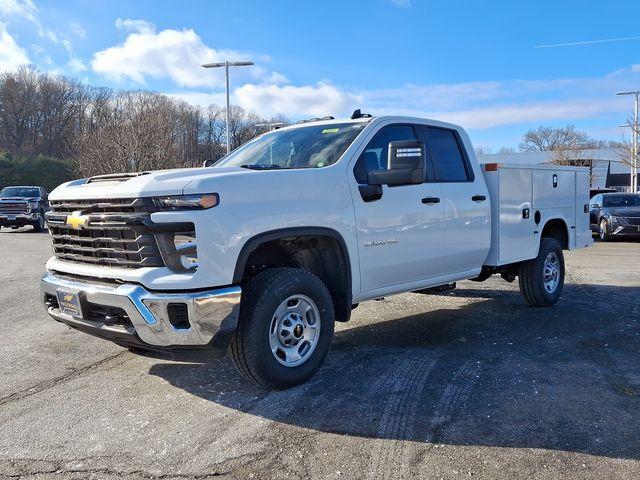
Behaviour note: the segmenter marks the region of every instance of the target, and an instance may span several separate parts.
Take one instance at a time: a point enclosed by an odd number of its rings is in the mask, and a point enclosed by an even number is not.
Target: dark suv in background
[[[640,238],[640,193],[636,194],[628,193],[605,193],[595,195],[590,201],[590,218],[591,230],[599,234],[601,240],[605,241],[617,237],[633,237]]]
[[[45,227],[44,213],[49,210],[48,194],[43,188],[35,186],[8,186],[0,190],[0,227],[10,227],[14,229],[29,225],[33,226],[35,231],[43,231]]]

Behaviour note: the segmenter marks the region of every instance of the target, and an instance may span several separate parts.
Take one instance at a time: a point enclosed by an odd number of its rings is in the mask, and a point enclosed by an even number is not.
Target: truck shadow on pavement
[[[587,285],[567,285],[562,300],[552,309],[533,309],[523,306],[516,292],[466,289],[438,296],[462,296],[456,309],[441,298],[436,303],[447,307],[396,319],[339,330],[325,365],[308,383],[289,390],[271,392],[243,381],[227,358],[198,364],[156,363],[149,371],[185,391],[241,412],[277,422],[271,428],[284,424],[335,434],[436,444],[552,449],[621,458],[640,459],[640,341],[639,330],[640,288]],[[384,318],[393,318],[391,309]]]

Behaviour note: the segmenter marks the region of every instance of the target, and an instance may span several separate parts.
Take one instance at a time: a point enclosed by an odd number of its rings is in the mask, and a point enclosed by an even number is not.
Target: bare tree
[[[474,148],[476,156],[492,154],[493,152],[491,148],[489,147],[478,146]]]
[[[28,152],[35,139],[35,127],[38,122],[37,88],[38,74],[34,68],[21,67],[18,71],[3,74],[0,78],[0,139],[11,153],[23,153]]]
[[[541,126],[536,129],[527,131],[524,135],[519,145],[520,151],[528,152],[545,151],[553,152],[552,162],[559,165],[591,166],[591,159],[585,158],[585,150],[589,148],[589,141],[591,140],[586,133],[576,130],[574,125],[570,125],[562,128],[556,128]]]
[[[32,67],[21,67],[17,71],[0,74],[0,150],[13,155],[32,157],[41,154],[50,157],[71,160],[77,174],[89,176],[106,173],[199,166],[204,159],[219,159],[226,153],[226,124],[223,110],[215,105],[202,109],[157,93],[140,91],[130,92],[115,92],[109,89],[88,86],[62,76],[43,73]],[[269,122],[289,123],[284,117],[268,119],[233,105],[229,125],[231,141],[234,149],[262,132],[256,125]]]

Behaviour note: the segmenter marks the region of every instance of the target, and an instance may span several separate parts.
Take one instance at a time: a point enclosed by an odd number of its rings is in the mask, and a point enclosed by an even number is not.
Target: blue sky
[[[97,1],[71,0],[49,1],[0,0],[0,71],[30,62],[42,70],[68,75],[87,83],[127,89],[148,89],[170,94],[195,104],[223,103],[223,79],[220,72],[199,68],[201,62],[222,60],[228,57],[253,60],[258,66],[232,71],[233,102],[265,114],[283,113],[293,119],[329,114],[342,117],[358,107],[375,114],[398,113],[432,117],[459,123],[468,129],[476,145],[495,149],[505,146],[516,147],[523,131],[541,124],[556,126],[572,124],[598,138],[620,139],[623,131],[617,127],[631,112],[631,99],[614,97],[617,90],[640,88],[640,1],[593,2],[568,0],[531,2],[462,0],[277,1]]]

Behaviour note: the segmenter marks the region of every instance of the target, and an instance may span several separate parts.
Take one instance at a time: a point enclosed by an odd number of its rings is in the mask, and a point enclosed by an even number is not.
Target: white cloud
[[[85,29],[78,23],[74,22],[70,22],[69,26],[71,30],[77,37],[82,38],[86,38],[86,29]]]
[[[59,42],[59,38],[57,33],[50,29],[41,27],[38,31],[38,35],[41,37],[45,38],[51,42],[53,43],[57,43]]]
[[[0,71],[14,69],[21,65],[31,63],[26,52],[15,40],[8,32],[3,24],[0,24]]]
[[[95,53],[91,63],[92,69],[97,73],[116,81],[131,80],[140,84],[145,84],[147,78],[158,79],[169,79],[181,87],[222,87],[224,83],[223,71],[204,71],[200,64],[207,62],[219,62],[228,59],[250,60],[253,55],[243,52],[210,48],[192,29],[173,30],[169,29],[157,31],[154,25],[144,20],[118,19],[115,24],[118,29],[130,32],[123,43]],[[280,81],[286,80],[284,76],[268,71],[263,67],[243,67],[233,69],[233,78],[237,81],[252,79],[262,81],[268,79]]]
[[[36,44],[32,44],[31,46],[31,50],[44,64],[48,65],[52,65],[53,61],[51,57],[41,45]]]
[[[65,49],[69,54],[73,54],[74,53],[74,49],[73,44],[69,39],[63,39],[61,43]]]
[[[212,104],[222,106],[224,105],[226,101],[224,92],[215,93],[195,92],[184,91],[180,92],[165,93],[165,95],[181,100],[193,105],[203,107],[207,107]]]
[[[258,85],[248,84],[236,89],[234,93],[235,101],[244,108],[256,111],[265,114],[274,114],[281,113],[292,117],[309,116],[321,116],[345,112],[362,101],[358,95],[343,91],[329,83],[320,83],[314,86],[270,85]]]
[[[68,68],[70,68],[73,72],[77,73],[81,72],[89,70],[88,69],[88,68],[81,59],[77,58],[79,57],[72,56],[68,62],[67,63]]]
[[[115,25],[117,29],[130,32],[145,33],[153,33],[155,30],[155,26],[153,23],[140,19],[126,19],[116,18]]]
[[[432,118],[458,123],[465,127],[477,130],[489,129],[500,126],[535,122],[572,121],[595,118],[609,114],[624,114],[630,105],[622,99],[614,97],[611,93],[632,79],[627,68],[627,77],[617,79],[607,76],[599,78],[493,82],[472,82],[459,84],[411,85],[391,89],[373,90],[353,90],[343,89],[328,82],[304,86],[248,83],[233,90],[231,101],[247,109],[269,115],[281,113],[293,119],[305,117],[326,115],[347,116],[356,108],[378,115],[403,115]],[[184,91],[170,95],[196,105],[224,104],[224,93],[219,91],[215,93]]]
[[[37,8],[31,0],[0,0],[0,18],[19,17],[25,18],[37,24]]]
[[[623,113],[627,107],[619,101],[605,100],[596,101],[592,100],[568,100],[566,101],[553,101],[531,102],[520,104],[511,104],[482,107],[467,110],[447,111],[417,111],[409,109],[397,109],[392,112],[396,114],[433,118],[458,124],[470,129],[487,129],[500,126],[533,122],[547,122],[559,120],[572,120],[593,118],[603,114],[612,113]]]

